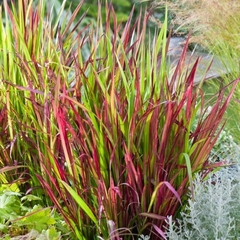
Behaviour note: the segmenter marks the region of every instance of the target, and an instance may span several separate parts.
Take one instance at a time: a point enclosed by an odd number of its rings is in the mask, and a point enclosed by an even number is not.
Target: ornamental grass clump
[[[162,24],[162,29],[151,38],[146,28],[150,13],[141,13],[136,21],[132,22],[132,12],[124,25],[117,22],[115,13],[111,5],[106,4],[106,24],[102,23],[100,3],[97,24],[82,27],[83,16],[76,20],[77,13],[83,4],[82,0],[67,22],[61,19],[64,3],[58,16],[52,16],[52,11],[46,11],[45,1],[40,1],[34,8],[31,1],[19,1],[17,5],[12,4],[11,8],[5,3],[6,20],[1,19],[0,59],[1,63],[1,132],[0,137],[1,149],[0,156],[2,168],[1,173],[7,181],[18,181],[20,190],[31,192],[45,199],[45,205],[54,205],[65,220],[76,239],[132,239],[136,236],[148,236],[152,239],[166,238],[164,231],[164,226],[167,215],[176,216],[187,200],[187,192],[196,173],[202,170],[209,171],[222,163],[208,164],[208,156],[217,139],[222,127],[222,118],[238,81],[234,80],[228,96],[224,96],[225,87],[217,95],[210,111],[205,111],[204,94],[199,87],[194,87],[194,77],[198,64],[198,60],[188,73],[182,71],[187,48],[186,44],[173,75],[168,76],[166,56],[168,43],[166,22]],[[197,125],[192,126],[197,117]]]

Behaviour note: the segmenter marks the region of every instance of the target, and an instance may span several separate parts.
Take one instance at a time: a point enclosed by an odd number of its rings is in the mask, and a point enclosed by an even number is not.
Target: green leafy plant
[[[106,20],[104,25],[99,4],[97,25],[78,28],[85,14],[73,25],[78,12],[82,8],[83,1],[81,1],[68,21],[59,22],[64,6],[54,21],[50,12],[46,12],[45,1],[41,1],[33,8],[32,2],[20,1],[10,9],[5,1],[6,20],[4,25],[1,20],[0,42],[2,69],[1,102],[2,106],[0,143],[2,149],[0,157],[4,172],[7,181],[18,180],[20,190],[27,190],[42,198],[47,206],[55,206],[77,239],[116,239],[148,236],[152,239],[166,238],[163,230],[167,215],[176,216],[187,201],[187,192],[196,173],[202,170],[209,171],[222,163],[208,164],[208,156],[217,139],[222,127],[222,119],[239,79],[234,81],[229,94],[224,96],[225,87],[218,94],[210,112],[206,112],[203,94],[200,88],[194,88],[194,78],[198,61],[188,73],[182,71],[187,48],[186,44],[173,75],[169,78],[166,64],[167,40],[167,20],[163,25],[161,30],[152,38],[147,34],[146,27],[150,15],[143,12],[131,26],[133,11],[125,25],[118,24],[114,9],[106,3]],[[198,118],[197,125],[193,129],[193,121]],[[90,50],[88,54],[84,51],[85,47]],[[23,222],[30,222],[28,217]]]
[[[1,239],[16,239],[26,237],[37,239],[60,239],[61,233],[57,227],[57,221],[60,222],[57,214],[49,208],[43,208],[37,203],[42,201],[41,199],[35,196],[31,195],[26,195],[22,197],[21,193],[5,189],[5,190],[0,191],[0,233]],[[65,229],[65,233],[67,232],[67,228],[62,224],[61,230]]]

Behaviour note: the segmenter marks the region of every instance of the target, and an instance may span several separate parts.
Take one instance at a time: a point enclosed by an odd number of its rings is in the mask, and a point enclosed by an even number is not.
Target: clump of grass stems
[[[225,87],[217,95],[210,112],[206,112],[202,89],[193,86],[198,60],[188,73],[182,72],[187,46],[186,44],[172,78],[168,77],[166,58],[168,41],[166,20],[159,32],[152,38],[147,34],[146,27],[150,14],[141,12],[138,19],[132,23],[132,11],[127,22],[123,26],[117,22],[115,13],[110,4],[106,4],[106,24],[102,23],[100,7],[96,26],[80,27],[84,14],[79,20],[75,18],[84,1],[81,1],[68,22],[59,21],[64,4],[58,16],[53,18],[51,11],[46,12],[46,1],[40,1],[34,9],[31,1],[20,1],[10,9],[5,0],[4,9],[6,15],[5,24],[0,17],[1,80],[1,129],[0,140],[2,152],[0,156],[2,168],[1,173],[9,182],[18,180],[20,189],[46,198],[46,205],[54,205],[62,216],[77,239],[133,239],[135,235],[148,235],[152,239],[166,238],[164,231],[164,225],[167,215],[176,216],[187,199],[186,194],[196,173],[206,169],[206,173],[222,163],[208,164],[208,156],[217,139],[222,127],[222,118],[238,81],[235,80],[228,95],[224,96]],[[89,49],[89,55],[84,55],[82,49]],[[198,122],[193,129],[193,123],[198,115]]]
[[[239,34],[240,8],[240,2],[237,0],[226,0],[212,1],[202,0],[198,1],[184,0],[170,1],[172,0],[156,0],[154,4],[158,5],[167,4],[169,9],[173,12],[175,17],[172,22],[174,32],[177,34],[183,31],[192,33],[191,42],[199,44],[207,51],[215,55],[217,59],[221,61],[222,65],[225,70],[221,69],[219,71],[220,79],[208,82],[208,83],[205,89],[209,94],[215,94],[218,90],[218,89],[227,84],[240,75],[239,62],[240,57],[239,44],[240,38]],[[239,143],[239,125],[238,121],[239,115],[239,107],[240,89],[237,87],[234,94],[234,100],[227,111],[227,115],[229,119],[226,126],[233,136],[235,141]]]

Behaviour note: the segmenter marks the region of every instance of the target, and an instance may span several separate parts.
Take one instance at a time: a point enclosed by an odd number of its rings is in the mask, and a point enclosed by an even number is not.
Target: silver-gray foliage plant
[[[175,223],[171,217],[168,217],[168,228],[166,232],[167,239],[172,240],[228,240],[232,239],[236,240],[240,238],[240,178],[238,168],[236,165],[233,172],[229,167],[221,170],[206,181],[203,181],[199,175],[197,175],[194,184],[194,197],[190,196],[186,209],[181,214],[181,221],[179,218]]]

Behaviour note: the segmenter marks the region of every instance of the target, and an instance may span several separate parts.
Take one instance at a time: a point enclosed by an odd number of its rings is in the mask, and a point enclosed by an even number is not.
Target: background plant
[[[168,220],[169,226],[167,235],[169,239],[200,239],[238,239],[240,235],[239,228],[240,221],[238,213],[239,211],[239,173],[237,172],[231,171],[227,168],[218,172],[208,180],[205,182],[199,174],[194,181],[194,196],[191,196],[189,200],[186,208],[181,214],[181,220],[176,221],[175,223],[170,216]]]
[[[20,1],[10,9],[5,1],[6,20],[0,19],[1,24],[0,59],[2,65],[1,78],[1,156],[2,173],[8,182],[17,181],[19,189],[23,192],[28,191],[43,199],[46,206],[55,206],[77,239],[117,239],[144,235],[154,239],[165,238],[163,226],[167,215],[176,216],[187,199],[186,194],[195,174],[204,169],[208,171],[222,163],[208,164],[208,156],[217,139],[222,127],[222,118],[238,81],[234,81],[229,95],[224,96],[225,87],[217,95],[210,111],[206,111],[202,90],[194,87],[194,77],[198,61],[189,73],[182,73],[187,47],[186,45],[173,75],[169,79],[166,64],[167,40],[167,25],[165,21],[160,32],[156,33],[153,38],[147,34],[146,28],[149,17],[149,13],[141,13],[138,19],[131,25],[133,11],[125,25],[119,25],[114,11],[111,5],[106,4],[106,20],[104,25],[100,8],[96,25],[80,28],[85,15],[75,23],[76,17],[84,2],[80,2],[70,18],[61,20],[64,5],[55,17],[47,10],[45,1],[40,1],[34,8],[31,1]],[[197,125],[193,129],[193,121],[198,118]],[[84,51],[85,47],[90,50],[88,54]]]
[[[58,215],[54,209],[44,208],[40,205],[42,201],[41,199],[33,195],[29,195],[21,196],[24,195],[16,191],[12,191],[7,186],[5,189],[1,188],[0,193],[0,211],[1,215],[0,220],[0,233],[1,239],[20,239],[24,238],[35,239],[66,239],[70,236],[68,230],[62,219]],[[65,237],[61,237],[64,232]]]
[[[126,22],[128,19],[129,15],[132,10],[134,4],[135,4],[134,15],[134,19],[136,18],[140,11],[140,9],[145,7],[149,4],[145,3],[141,3],[140,1],[133,0],[127,1],[129,0],[120,0],[122,1],[113,0],[111,3],[113,4],[116,15],[117,20],[121,22]],[[80,16],[84,13],[87,13],[87,18],[88,16],[90,21],[94,21],[97,19],[99,10],[98,7],[98,1],[96,0],[91,1],[87,0],[86,0],[80,10],[78,16]],[[78,1],[66,1],[66,9],[68,9],[72,12],[75,10],[78,4]],[[64,1],[62,0],[51,0],[48,2],[49,6],[53,6],[56,7],[56,10],[59,9]],[[102,1],[101,4],[103,6],[101,10],[102,17],[104,22],[105,20],[106,11],[105,6],[105,1]]]

